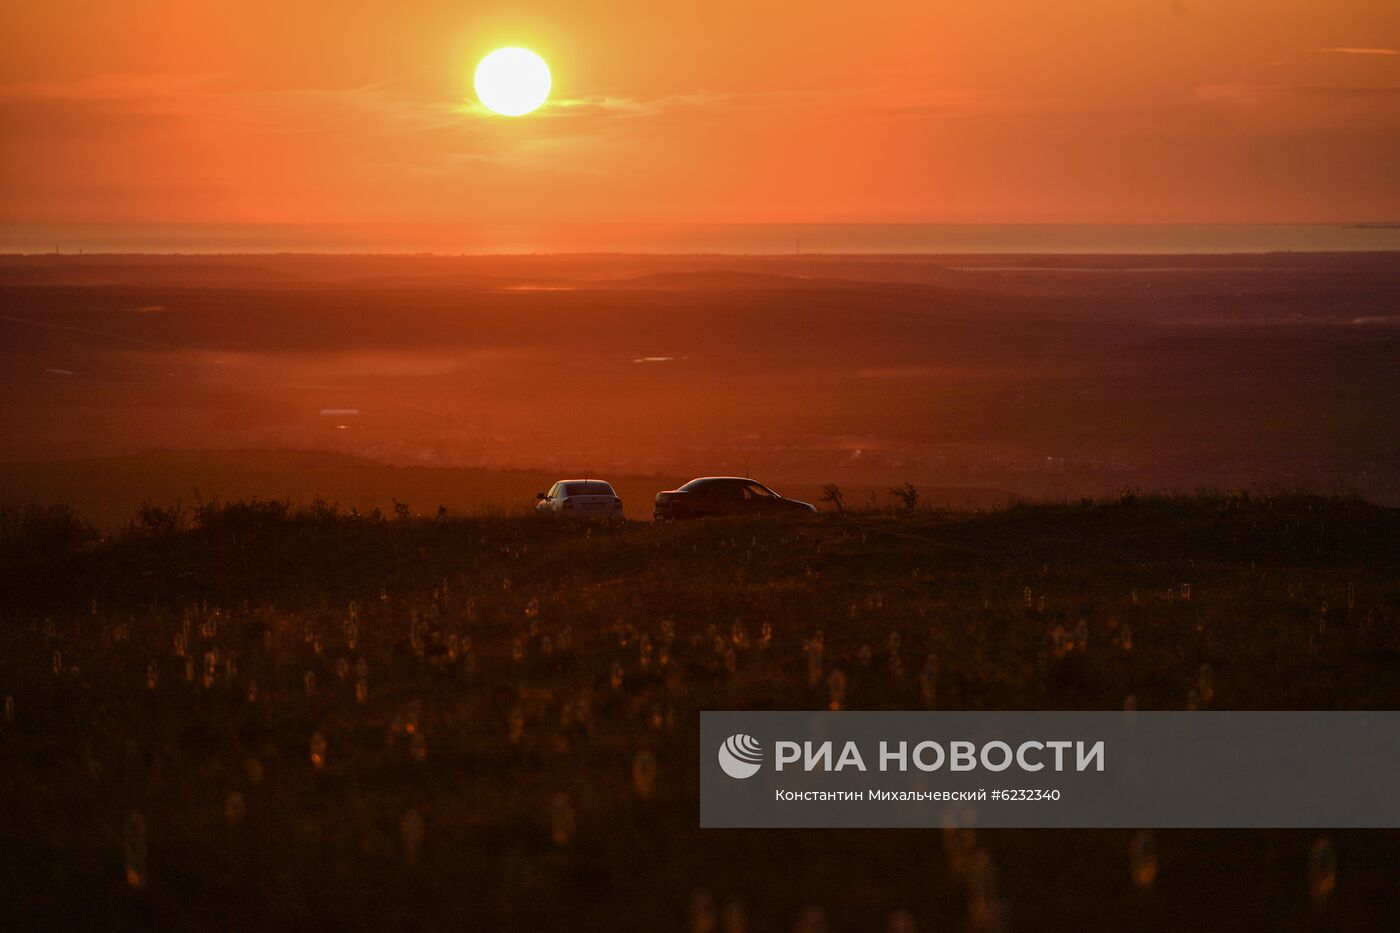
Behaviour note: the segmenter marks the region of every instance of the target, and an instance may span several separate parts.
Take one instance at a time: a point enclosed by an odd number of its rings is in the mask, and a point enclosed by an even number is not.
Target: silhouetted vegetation
[[[822,489],[822,494],[819,499],[819,502],[830,503],[836,511],[844,511],[844,495],[841,489],[835,484],[825,484]]]
[[[919,499],[919,493],[916,487],[911,483],[906,482],[901,486],[890,489],[889,494],[903,505],[905,509],[911,511],[918,507]]]
[[[77,553],[100,537],[94,526],[67,506],[59,504],[42,505],[32,504],[26,506],[0,505],[0,561],[7,564],[32,563],[58,560]]]
[[[1242,495],[1136,495],[975,513],[916,511],[663,525],[364,515],[324,502],[203,502],[174,533],[168,514],[144,511],[127,531],[97,545],[79,520],[62,510],[6,520],[0,600],[0,754],[7,789],[0,797],[0,892],[14,926],[230,927],[665,930],[727,911],[755,930],[784,930],[818,910],[831,929],[882,929],[902,909],[924,930],[963,929],[992,896],[1017,930],[1242,928],[1383,926],[1400,908],[1393,877],[1400,841],[1392,832],[1335,831],[1336,888],[1321,908],[1309,898],[1306,866],[1316,833],[1157,831],[1147,884],[1129,858],[1143,843],[1130,831],[907,831],[701,832],[697,827],[697,710],[729,708],[975,709],[1398,708],[1400,700],[1400,514],[1347,498]],[[781,852],[782,872],[754,872]]]

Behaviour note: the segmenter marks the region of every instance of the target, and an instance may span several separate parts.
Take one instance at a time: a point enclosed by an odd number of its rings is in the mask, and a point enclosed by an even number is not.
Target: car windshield
[[[776,498],[775,494],[771,491],[757,483],[749,483],[744,485],[745,497],[752,498]]]
[[[585,482],[565,483],[564,488],[564,496],[613,496],[615,492],[607,482]]]

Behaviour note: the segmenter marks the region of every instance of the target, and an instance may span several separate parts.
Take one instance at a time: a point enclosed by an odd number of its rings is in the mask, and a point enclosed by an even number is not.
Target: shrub
[[[917,488],[911,483],[906,482],[903,486],[892,488],[888,493],[893,497],[899,500],[904,506],[908,510],[912,511],[917,507],[919,499],[919,494]]]
[[[73,555],[101,537],[96,528],[65,504],[42,505],[31,504],[24,508],[0,504],[0,559],[7,563],[54,560]]]
[[[137,509],[130,526],[133,532],[151,537],[164,537],[177,533],[185,528],[184,508],[178,503],[170,507],[158,506],[146,501]]]
[[[823,492],[819,501],[832,503],[835,508],[839,511],[844,511],[843,498],[843,494],[839,487],[835,484],[827,484],[823,486]]]
[[[285,524],[288,520],[291,510],[290,502],[286,500],[257,500],[222,503],[215,498],[199,505],[194,512],[194,527],[216,536],[230,536],[237,540],[244,540],[250,536],[260,535]]]

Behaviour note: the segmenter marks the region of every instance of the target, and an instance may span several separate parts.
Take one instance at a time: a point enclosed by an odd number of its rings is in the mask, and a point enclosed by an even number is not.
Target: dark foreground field
[[[1130,872],[1130,831],[700,831],[697,827],[697,710],[723,708],[1121,709],[1130,696],[1141,709],[1400,708],[1400,515],[1350,500],[1202,498],[1014,508],[985,514],[831,515],[805,521],[603,528],[522,520],[358,520],[329,512],[283,515],[277,505],[205,508],[189,530],[165,531],[153,514],[145,531],[96,545],[65,534],[58,514],[6,539],[0,629],[0,827],[0,897],[7,927],[713,930],[952,930],[995,925],[1022,930],[1386,928],[1400,918],[1400,835],[1393,831],[1155,832],[1156,872]],[[1310,880],[1309,851],[1336,853],[1335,886],[1315,864]]]

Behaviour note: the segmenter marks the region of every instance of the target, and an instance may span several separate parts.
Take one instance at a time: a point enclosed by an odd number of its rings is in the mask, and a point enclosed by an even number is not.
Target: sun
[[[527,49],[516,47],[508,47],[495,50],[482,59],[475,70],[474,85],[479,101],[492,112],[506,116],[519,116],[532,112],[545,102],[551,89],[551,75],[548,65],[540,56]]]

